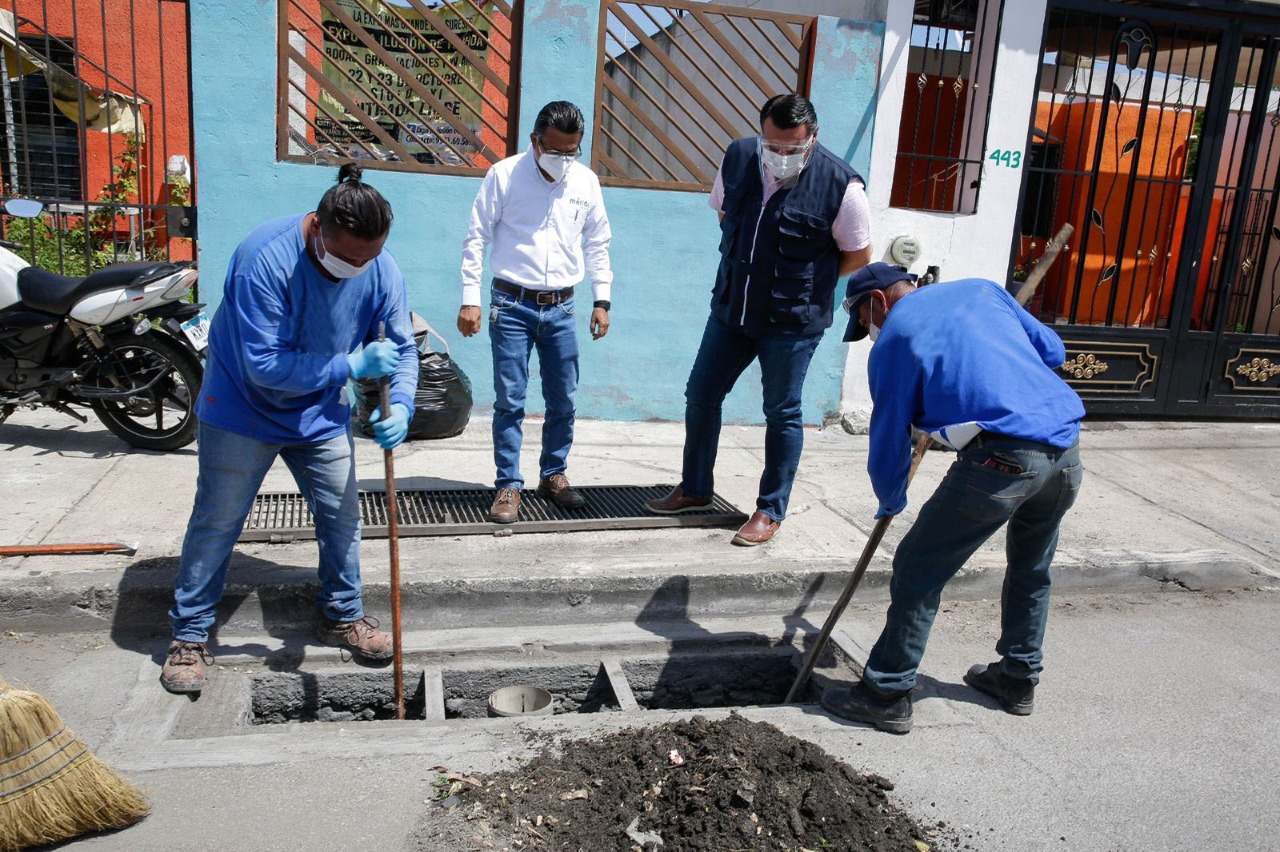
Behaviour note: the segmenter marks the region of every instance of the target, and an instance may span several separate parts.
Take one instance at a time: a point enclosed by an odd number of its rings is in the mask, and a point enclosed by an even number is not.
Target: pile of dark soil
[[[438,782],[441,799],[432,803],[416,839],[420,850],[468,849],[650,852],[787,850],[868,850],[872,852],[921,852],[936,844],[932,834],[896,808],[887,795],[894,787],[887,779],[858,773],[811,744],[787,735],[771,725],[732,715],[714,723],[701,716],[656,727],[628,730],[544,749],[522,768],[482,778],[442,775]]]

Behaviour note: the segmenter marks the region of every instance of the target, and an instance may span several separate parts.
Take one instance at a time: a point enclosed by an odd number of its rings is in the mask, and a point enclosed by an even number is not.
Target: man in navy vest
[[[868,264],[871,255],[868,207],[862,179],[849,165],[817,142],[818,124],[813,104],[798,94],[771,97],[761,109],[761,135],[732,141],[722,161],[709,201],[721,219],[720,264],[712,297],[711,312],[686,388],[686,432],[681,483],[666,497],[645,504],[650,513],[671,514],[706,509],[711,503],[723,400],[747,366],[758,357],[761,367],[766,424],[765,461],[755,513],[733,538],[735,545],[752,546],[770,541],[784,518],[803,445],[802,388],[809,363],[825,330],[832,324],[836,281]]]

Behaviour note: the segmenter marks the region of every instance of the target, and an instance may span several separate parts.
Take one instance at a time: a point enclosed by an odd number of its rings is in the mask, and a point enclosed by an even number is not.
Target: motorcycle
[[[88,419],[72,406],[87,406],[113,434],[136,448],[171,452],[194,441],[197,420],[193,411],[203,376],[202,352],[207,346],[209,321],[202,304],[182,301],[199,277],[191,262],[119,262],[80,277],[64,277],[30,265],[16,253],[22,245],[0,239],[0,424],[19,408],[50,407],[86,423]],[[10,215],[34,219],[44,210],[41,201],[11,198],[3,207]]]

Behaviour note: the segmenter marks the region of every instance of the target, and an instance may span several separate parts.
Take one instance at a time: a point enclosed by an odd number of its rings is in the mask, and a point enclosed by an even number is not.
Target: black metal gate
[[[1069,350],[1064,376],[1095,413],[1253,417],[1280,416],[1280,81],[1277,77],[1280,13],[1258,5],[1256,15],[1229,15],[1146,4],[1084,0],[1051,0],[1045,29],[1037,103],[1033,115],[1011,272],[1016,279],[1064,222],[1073,224],[1076,232],[1029,308],[1056,328]]]
[[[0,216],[3,237],[24,244],[23,257],[31,264],[68,275],[81,275],[117,260],[194,260],[195,224],[194,153],[189,65],[189,4],[183,0],[0,0],[0,67],[6,68],[8,85],[0,85],[0,202],[16,197],[43,201],[45,211],[37,220]]]

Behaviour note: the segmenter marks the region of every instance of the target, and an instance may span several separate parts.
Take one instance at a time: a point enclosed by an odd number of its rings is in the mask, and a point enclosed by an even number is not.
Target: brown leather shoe
[[[549,499],[559,507],[566,509],[575,509],[582,508],[586,502],[579,492],[572,488],[566,475],[561,472],[541,480],[537,488],[537,492],[540,496]]]
[[[215,660],[204,644],[174,639],[169,646],[160,678],[161,685],[171,693],[180,694],[199,693],[207,683],[205,666],[214,664]]]
[[[519,507],[521,499],[521,493],[519,489],[512,487],[499,488],[489,511],[488,519],[492,522],[502,524],[514,523],[518,518]]]
[[[712,506],[712,497],[699,497],[686,494],[681,486],[676,486],[669,494],[662,498],[648,501],[644,504],[647,511],[654,514],[667,515],[678,514],[684,512],[705,510]]]
[[[755,511],[750,518],[737,532],[732,540],[733,544],[743,546],[756,546],[768,542],[778,530],[781,522],[772,520],[768,515],[760,511]]]
[[[334,622],[322,617],[317,628],[317,638],[324,644],[348,649],[354,656],[373,661],[381,661],[393,657],[393,642],[391,636],[380,630],[377,619],[366,616],[356,621],[348,622]]]

